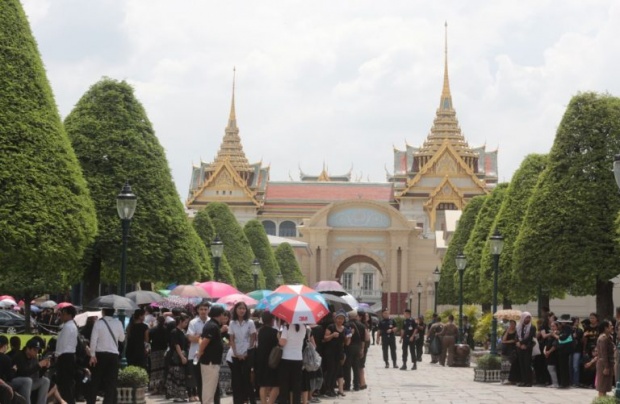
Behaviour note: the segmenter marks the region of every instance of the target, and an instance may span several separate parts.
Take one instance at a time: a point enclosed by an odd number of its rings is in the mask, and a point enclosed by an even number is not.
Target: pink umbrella
[[[0,300],[4,300],[8,299],[14,301],[16,301],[15,298],[9,295],[2,295],[1,297],[0,295]]]
[[[204,282],[197,285],[208,293],[212,298],[216,299],[233,294],[240,294],[241,292],[232,286],[225,283],[218,282],[212,281]]]
[[[57,305],[56,304],[56,309],[61,309],[65,307],[73,306],[72,303],[68,302],[62,302]]]
[[[313,289],[318,292],[330,293],[339,296],[347,294],[346,290],[342,286],[339,282],[335,281],[331,281],[323,280],[325,281],[320,281],[314,285]]]
[[[216,303],[220,303],[225,304],[228,308],[232,308],[236,303],[240,302],[244,302],[248,306],[254,306],[258,303],[257,300],[251,297],[244,294],[238,293],[225,296],[218,299]]]

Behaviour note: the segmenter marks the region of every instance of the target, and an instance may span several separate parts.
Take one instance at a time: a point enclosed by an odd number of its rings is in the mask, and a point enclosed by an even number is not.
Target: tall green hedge
[[[104,78],[92,86],[81,98],[65,120],[65,126],[86,176],[89,188],[95,202],[100,231],[87,260],[85,278],[89,282],[90,290],[99,283],[99,276],[109,282],[117,282],[120,268],[121,236],[121,225],[116,209],[116,197],[127,179],[138,198],[136,211],[131,224],[131,235],[128,244],[127,282],[148,282],[163,281],[187,283],[206,276],[211,272],[207,250],[190,224],[175,188],[163,147],[159,143],[152,126],[142,105],[136,98],[132,87],[127,82]]]
[[[80,261],[87,245],[91,242],[97,231],[95,210],[77,159],[63,127],[36,43],[19,0],[5,0],[0,2],[0,239],[0,291],[23,294],[28,303],[34,294],[61,291],[80,280],[82,272]]]
[[[287,284],[307,284],[307,280],[303,275],[293,249],[289,243],[281,243],[276,249],[275,254],[278,265],[283,277],[284,283]]]
[[[244,292],[252,291],[254,287],[253,280],[251,273],[251,265],[254,259],[254,255],[249,242],[241,226],[228,206],[223,203],[209,203],[205,209],[212,221],[217,234],[224,244],[224,254],[230,265],[236,282],[237,288]]]
[[[244,231],[251,245],[255,256],[259,261],[261,265],[261,276],[259,279],[259,286],[272,290],[276,287],[276,277],[280,272],[277,261],[275,257],[274,251],[271,246],[263,225],[257,220],[250,220],[244,227]]]
[[[213,262],[213,258],[211,254],[211,245],[215,237],[215,228],[207,211],[205,210],[200,210],[195,216],[192,222],[193,227],[207,249],[211,262]],[[233,286],[236,286],[236,282],[226,256],[224,254],[221,258],[218,268],[218,280]],[[214,271],[212,276],[208,279],[215,280],[215,263],[213,266]]]

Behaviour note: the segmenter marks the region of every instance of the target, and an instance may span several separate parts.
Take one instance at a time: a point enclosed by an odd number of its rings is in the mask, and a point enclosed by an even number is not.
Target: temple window
[[[281,223],[280,224],[279,229],[279,233],[278,235],[282,237],[296,237],[296,226],[294,222],[290,221],[285,221]]]
[[[269,235],[275,236],[276,234],[276,226],[274,222],[270,220],[264,220],[262,223],[266,233]]]

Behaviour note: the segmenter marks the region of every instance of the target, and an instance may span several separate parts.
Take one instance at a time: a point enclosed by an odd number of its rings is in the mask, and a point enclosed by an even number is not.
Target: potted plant
[[[137,366],[129,366],[120,370],[118,377],[117,400],[118,404],[125,403],[133,403],[142,404],[146,403],[145,395],[149,380],[148,374],[145,369]]]
[[[501,357],[498,355],[486,354],[477,359],[477,365],[474,369],[475,373],[474,377],[474,381],[487,382],[499,382],[501,373]]]

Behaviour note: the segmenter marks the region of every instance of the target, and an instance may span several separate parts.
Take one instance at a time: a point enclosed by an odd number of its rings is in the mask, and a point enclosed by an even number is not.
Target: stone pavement
[[[535,403],[590,404],[597,394],[595,390],[587,389],[557,389],[538,387],[527,388],[512,386],[504,386],[497,383],[473,382],[474,374],[473,368],[451,368],[430,364],[430,355],[424,355],[423,362],[418,364],[418,370],[403,371],[392,368],[386,369],[382,359],[381,346],[370,346],[366,368],[366,374],[368,389],[356,392],[346,392],[346,397],[338,398],[321,398],[321,404],[342,404],[346,402],[369,403],[431,403],[435,404],[462,403],[500,403],[504,404]],[[171,402],[159,396],[147,397],[148,404]],[[232,397],[223,397],[221,404],[232,404]]]

